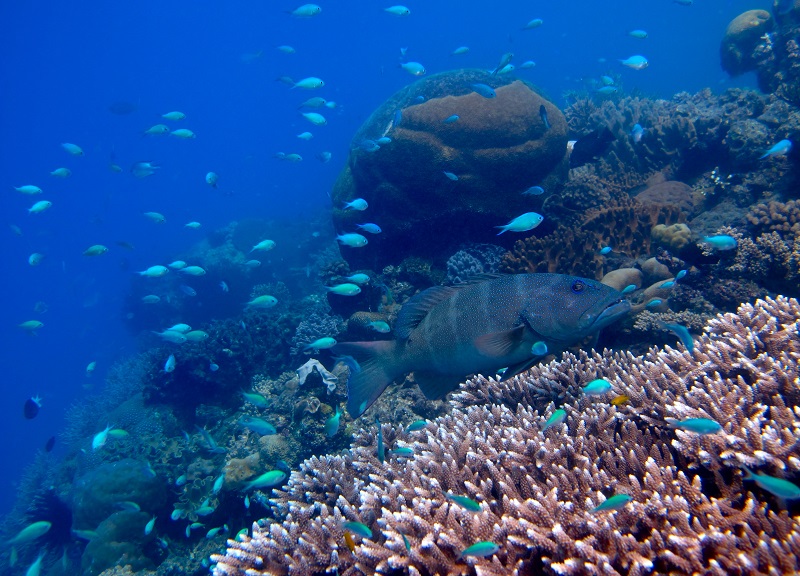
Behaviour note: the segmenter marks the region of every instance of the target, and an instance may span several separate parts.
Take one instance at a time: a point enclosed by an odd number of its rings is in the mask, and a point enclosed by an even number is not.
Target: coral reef
[[[503,79],[480,70],[456,70],[426,77],[395,94],[376,110],[356,134],[349,159],[333,190],[335,228],[354,231],[356,224],[363,221],[363,214],[339,208],[356,197],[367,199],[369,217],[380,223],[384,233],[370,238],[367,247],[343,250],[343,256],[355,267],[379,269],[409,256],[444,259],[465,242],[511,242],[497,237],[495,227],[528,210],[530,201],[521,193],[534,184],[553,190],[566,178],[566,123],[558,108],[522,81]],[[497,97],[485,98],[471,88],[479,82],[494,87]],[[386,136],[392,140],[375,151],[363,143]],[[539,119],[541,106],[548,112],[549,128]],[[454,113],[460,115],[458,122],[443,122]],[[458,180],[445,176],[444,171],[453,174]],[[399,110],[400,121],[393,119]]]
[[[467,244],[447,259],[447,279],[449,284],[457,284],[465,281],[474,276],[499,272],[498,271],[501,260],[506,251],[503,247],[492,244]]]
[[[800,235],[800,200],[789,200],[786,202],[772,201],[765,203],[759,203],[751,206],[747,218],[755,233],[766,232],[777,232],[784,236],[788,235],[795,236]]]
[[[639,357],[614,352],[570,355],[503,383],[479,376],[465,383],[454,399],[457,409],[411,434],[383,425],[386,446],[410,446],[413,457],[377,460],[374,431],[361,431],[349,455],[308,459],[271,502],[281,521],[253,527],[253,536],[229,541],[227,555],[214,555],[216,575],[337,572],[342,573],[483,574],[692,573],[723,574],[789,573],[800,569],[800,521],[795,511],[783,509],[770,493],[743,482],[743,465],[796,482],[800,474],[798,365],[800,308],[796,300],[781,298],[741,306],[737,313],[719,316],[709,324],[692,353],[668,348]],[[664,422],[666,418],[713,418],[723,426],[719,433],[703,435],[668,428]],[[630,405],[611,405],[602,398],[583,395],[580,388],[594,378],[604,378],[613,384],[613,394],[627,394]],[[371,528],[371,536],[359,536],[352,547],[345,546],[345,521],[362,522]],[[461,557],[461,552],[479,540],[495,542],[498,550],[484,557]],[[628,495],[631,502],[604,513],[595,509],[614,494]],[[567,410],[565,422],[542,431],[543,420],[557,407]],[[473,498],[480,510],[472,513],[446,498],[449,493]]]
[[[93,530],[104,520],[119,509],[118,502],[135,502],[145,511],[156,511],[166,504],[167,497],[165,487],[149,464],[129,459],[126,459],[111,463],[105,463],[75,481],[72,496],[72,506],[76,528]]]
[[[614,252],[625,254],[630,259],[651,255],[651,229],[658,224],[672,224],[683,219],[679,208],[669,205],[643,204],[631,199],[604,208],[588,211],[581,225],[561,226],[552,234],[542,238],[531,237],[517,242],[514,247],[503,259],[501,271],[513,273],[532,272],[554,272],[599,279],[607,272],[605,258],[598,252],[602,247],[612,245]]]
[[[344,326],[344,321],[339,315],[332,315],[323,311],[318,312],[313,312],[300,322],[297,327],[291,341],[292,345],[290,351],[291,357],[301,357],[304,355],[312,354],[314,351],[310,349],[306,351],[305,346],[321,338],[328,337],[335,337],[341,332]]]
[[[153,569],[157,564],[151,556],[155,550],[146,550],[147,544],[155,539],[155,534],[145,534],[145,526],[151,518],[143,512],[119,511],[106,518],[96,529],[96,534],[87,545],[82,557],[82,564],[83,574],[90,576],[96,576],[105,570],[116,565],[121,562],[131,567],[134,572],[147,569]]]
[[[773,29],[774,22],[769,12],[762,10],[748,10],[732,20],[726,30],[720,48],[720,57],[723,70],[732,76],[737,76],[749,71],[755,70],[757,65],[754,55],[756,48],[762,41],[762,37]]]

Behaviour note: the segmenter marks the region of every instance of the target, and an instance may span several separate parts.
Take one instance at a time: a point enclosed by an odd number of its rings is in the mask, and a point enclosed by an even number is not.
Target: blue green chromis
[[[685,326],[675,323],[671,323],[659,322],[659,326],[672,332],[677,336],[687,349],[689,353],[693,353],[694,347],[694,342],[692,337],[688,330]]]
[[[352,533],[360,536],[364,538],[372,538],[373,534],[370,528],[363,523],[351,521],[347,521],[342,524],[342,528]]]
[[[795,484],[784,479],[771,476],[764,474],[755,473],[746,467],[743,467],[744,474],[744,479],[753,481],[761,488],[769,492],[782,500],[791,500],[800,499],[800,487]]]
[[[499,551],[500,546],[492,542],[486,541],[480,541],[468,547],[460,552],[458,556],[459,560],[464,557],[468,556],[483,557],[489,557]]]
[[[590,396],[603,395],[611,390],[611,384],[607,380],[603,379],[595,379],[582,388],[582,391],[585,395]]]
[[[479,512],[481,509],[480,504],[476,501],[472,499],[465,496],[461,496],[448,493],[444,496],[449,500],[457,504],[467,510],[471,512]]]
[[[632,496],[625,494],[617,494],[608,498],[603,502],[591,510],[592,513],[595,513],[607,511],[614,511],[619,510],[632,500]]]
[[[705,418],[690,418],[678,421],[680,420],[669,418],[664,420],[669,424],[670,427],[703,435],[716,433],[722,431],[722,426],[717,422],[711,419]]]
[[[554,426],[558,425],[564,422],[566,418],[567,414],[564,409],[556,409],[553,413],[547,420],[544,425],[542,429],[543,432]]]

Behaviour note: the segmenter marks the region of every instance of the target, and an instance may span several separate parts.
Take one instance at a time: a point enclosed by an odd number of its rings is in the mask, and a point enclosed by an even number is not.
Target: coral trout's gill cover
[[[395,330],[398,337],[395,341],[341,343],[334,348],[339,352],[363,358],[360,362],[361,370],[353,372],[348,381],[348,410],[353,417],[360,415],[374,402],[392,380],[413,370],[415,379],[427,398],[436,399],[455,389],[467,375],[508,367],[507,375],[512,376],[527,368],[540,357],[531,351],[535,343],[545,341],[549,351],[560,351],[617,320],[630,310],[630,305],[620,292],[596,281],[561,274],[518,274],[482,279],[456,286],[431,288],[417,295],[404,305]]]

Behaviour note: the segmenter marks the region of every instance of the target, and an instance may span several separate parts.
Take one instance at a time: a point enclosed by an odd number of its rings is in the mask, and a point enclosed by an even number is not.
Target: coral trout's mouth
[[[616,321],[622,316],[631,311],[631,305],[629,301],[623,298],[620,298],[608,305],[595,319],[591,326],[591,331],[597,331],[607,326]]]

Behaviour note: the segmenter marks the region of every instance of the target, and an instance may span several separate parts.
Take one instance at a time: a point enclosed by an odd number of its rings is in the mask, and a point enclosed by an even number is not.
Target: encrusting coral
[[[288,574],[612,574],[787,574],[800,570],[800,518],[795,510],[787,510],[769,493],[743,481],[742,465],[795,482],[800,474],[800,427],[798,375],[800,307],[797,301],[781,297],[742,305],[736,313],[717,316],[696,341],[693,353],[668,347],[641,357],[611,352],[570,355],[503,382],[479,376],[467,381],[453,399],[454,411],[411,433],[385,423],[381,429],[388,449],[385,463],[377,459],[374,430],[360,432],[349,454],[310,458],[271,501],[278,521],[254,525],[252,536],[229,540],[227,555],[213,555],[215,575]],[[667,427],[667,419],[712,418],[723,427],[718,433],[701,435]],[[595,378],[605,378],[613,387],[605,396],[586,396],[580,388]],[[497,544],[497,551],[484,557],[460,554],[479,540]],[[371,538],[345,534],[344,521],[362,522],[372,530]],[[605,512],[595,509],[613,495],[628,495],[631,501]],[[543,424],[557,407],[566,411],[565,420],[544,430]],[[480,509],[468,512],[447,495],[468,496]],[[403,445],[413,449],[413,455],[403,459],[391,451]],[[607,401],[615,394],[626,394],[629,402],[615,405]]]

